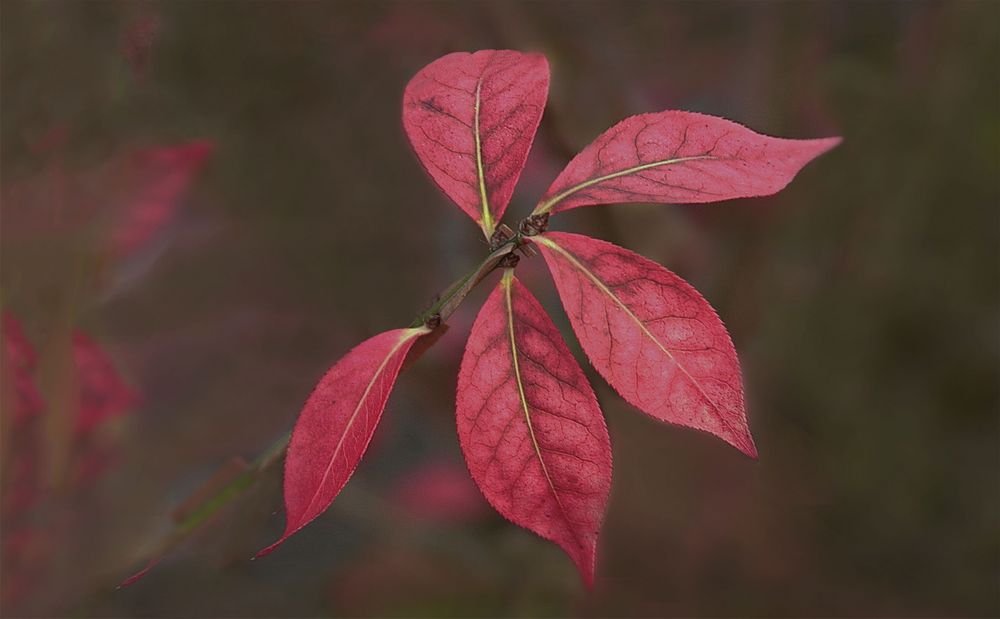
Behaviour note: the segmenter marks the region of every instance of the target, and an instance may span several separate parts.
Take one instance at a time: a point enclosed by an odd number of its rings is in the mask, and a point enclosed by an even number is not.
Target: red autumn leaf
[[[455,53],[442,57],[421,70],[409,83],[404,93],[403,124],[410,141],[421,163],[441,189],[482,227],[487,237],[491,236],[497,223],[504,213],[523,167],[546,102],[549,79],[548,63],[543,55],[501,50],[484,50],[473,53]]]
[[[470,478],[467,469],[459,463],[448,461],[431,461],[423,464],[398,481],[392,492],[394,504],[409,517],[421,520],[455,523],[468,522],[476,519],[488,512],[486,504]]]
[[[73,333],[72,343],[75,368],[79,390],[79,406],[76,424],[77,437],[84,437],[106,421],[123,414],[138,402],[138,396],[128,387],[119,374],[105,351],[93,339],[79,331]]]
[[[198,140],[185,143],[134,150],[114,156],[92,167],[82,168],[68,166],[59,152],[62,146],[45,146],[57,150],[39,173],[3,186],[4,223],[8,232],[4,240],[17,243],[48,242],[66,244],[65,235],[80,235],[97,243],[99,251],[113,259],[128,258],[147,246],[171,223],[197,175],[215,147],[210,141]],[[59,142],[63,131],[53,130],[53,135],[41,142]],[[88,232],[95,222],[102,224],[100,236]]]
[[[198,171],[202,168],[214,148],[212,142],[196,141],[175,146],[155,148],[137,152],[132,155],[131,168],[133,188],[125,200],[120,217],[115,226],[110,243],[111,254],[118,259],[139,249],[151,239],[155,233],[169,223]]]
[[[10,312],[4,311],[0,317],[2,323],[4,350],[8,360],[13,366],[30,372],[34,370],[37,360],[37,355],[32,345],[25,335],[20,321]]]
[[[753,458],[757,453],[747,423],[739,363],[731,339],[715,311],[693,287],[669,270],[639,255],[606,242],[575,234],[549,232],[533,238],[548,264],[573,328],[592,364],[626,401],[657,419],[713,433]]]
[[[34,373],[37,358],[33,347],[25,335],[19,320],[9,312],[2,312],[2,340],[3,348],[0,360],[0,375],[2,379],[4,395],[4,409],[8,406],[7,394],[10,394],[10,409],[14,425],[19,426],[38,415],[44,408],[44,402],[35,384]]]
[[[777,138],[759,134],[737,123],[708,115],[681,111],[667,111],[629,117],[608,130],[575,156],[546,192],[534,212],[538,214],[561,211],[588,205],[643,202],[666,203],[706,203],[738,198],[771,195],[783,189],[801,168],[814,158],[839,144],[840,138],[797,140]]]
[[[426,327],[387,331],[367,340],[349,352],[324,375],[305,404],[293,431],[285,462],[284,493],[286,512],[286,530],[279,540],[258,553],[257,558],[270,553],[288,538],[322,513],[339,493],[352,475],[372,438],[404,359],[418,337],[429,332]]]
[[[324,511],[345,485],[366,450],[404,360],[421,351],[414,343],[446,320],[473,287],[498,265],[510,266],[476,319],[461,365],[456,407],[459,438],[472,476],[490,503],[506,518],[561,546],[576,564],[587,586],[593,583],[596,544],[610,488],[611,454],[607,429],[592,390],[552,322],[529,292],[512,276],[518,249],[526,256],[536,255],[523,246],[535,241],[549,265],[573,325],[594,365],[627,400],[654,417],[714,433],[754,458],[757,453],[747,425],[739,363],[726,329],[707,302],[690,285],[660,266],[614,245],[577,235],[545,233],[549,213],[592,204],[630,202],[705,202],[772,194],[782,189],[807,162],[837,145],[841,139],[791,140],[763,136],[727,120],[677,110],[632,117],[616,125],[575,157],[516,231],[500,224],[536,132],[548,90],[548,65],[541,55],[489,50],[448,55],[428,65],[411,80],[404,94],[403,125],[418,158],[439,187],[481,226],[490,241],[491,255],[420,316],[430,326],[386,332],[363,343],[335,365],[320,382],[301,413],[287,451],[285,475],[286,530],[279,540],[256,555],[265,555]],[[432,502],[436,508],[462,496],[452,482],[424,476],[404,497],[404,502]]]
[[[588,587],[593,581],[597,536],[602,522],[611,482],[611,456],[609,436],[599,405],[585,376],[554,325],[536,299],[507,271],[481,310],[471,332],[461,366],[457,392],[457,424],[461,445],[472,475],[487,499],[504,517],[561,546],[574,561]]]
[[[126,578],[116,586],[116,589],[123,589],[131,586],[143,578],[155,567],[161,562],[162,557],[157,557],[147,562],[147,563],[143,568]]]
[[[45,581],[53,557],[78,524],[75,518],[39,518],[38,513],[52,513],[58,497],[47,482],[44,454],[54,448],[41,415],[46,407],[61,403],[57,396],[53,402],[44,402],[35,387],[36,353],[16,317],[5,311],[2,316],[3,346],[0,352],[0,386],[4,426],[0,438],[2,483],[0,487],[0,516],[4,524],[4,534],[0,549],[0,568],[5,576],[0,592],[0,603],[9,606],[20,603]],[[65,402],[76,416],[76,441],[66,447],[69,488],[80,496],[118,461],[117,445],[106,440],[93,440],[92,430],[109,417],[120,414],[137,399],[120,378],[107,354],[90,338],[76,331],[72,339],[72,351],[76,378],[69,383],[78,388],[76,403]]]

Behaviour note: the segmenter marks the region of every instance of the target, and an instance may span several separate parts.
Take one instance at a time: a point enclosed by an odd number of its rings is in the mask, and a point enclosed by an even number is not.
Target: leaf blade
[[[738,198],[771,195],[783,189],[808,162],[839,144],[840,138],[793,140],[762,135],[734,122],[712,116],[682,111],[666,111],[634,116],[625,119],[601,135],[574,157],[544,194],[533,213],[553,213],[583,206],[635,202],[672,203],[706,203]]]
[[[610,489],[611,469],[610,441],[599,405],[584,375],[554,325],[539,304],[508,270],[481,310],[470,335],[459,376],[456,415],[461,446],[474,481],[492,506],[505,518],[559,545],[571,557],[588,587],[593,581],[597,537]]]
[[[112,258],[122,259],[137,253],[166,228],[175,217],[198,174],[206,165],[215,148],[215,143],[205,140],[191,142],[136,151],[132,155],[128,170],[134,178],[129,192],[116,217],[109,241],[109,252]]]
[[[505,210],[524,164],[542,114],[547,97],[549,78],[548,64],[544,56],[505,50],[482,50],[472,53],[459,52],[447,55],[426,66],[407,85],[403,99],[403,125],[410,142],[422,165],[441,190],[480,225],[487,237],[491,236]]]
[[[656,263],[620,247],[581,235],[551,232],[534,237],[556,283],[560,298],[583,348],[594,367],[626,401],[652,417],[712,433],[754,459],[758,455],[747,422],[739,361],[726,329],[711,306],[684,280]]]
[[[258,558],[273,551],[292,535],[325,511],[349,480],[371,440],[400,369],[410,349],[419,337],[429,332],[428,328],[420,327],[388,331],[370,338],[349,352],[322,377],[301,412],[290,441],[285,466],[284,492],[287,518],[286,529],[280,539],[256,554]]]

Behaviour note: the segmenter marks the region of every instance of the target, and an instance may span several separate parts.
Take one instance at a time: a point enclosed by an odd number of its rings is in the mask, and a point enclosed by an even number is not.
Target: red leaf
[[[503,50],[485,50],[472,53],[455,53],[444,56],[425,67],[410,81],[404,93],[403,122],[408,137],[421,163],[441,189],[482,227],[487,237],[491,236],[509,201],[526,159],[546,102],[549,80],[548,64],[544,56]]]
[[[172,219],[185,193],[213,150],[213,143],[206,141],[197,141],[175,146],[155,148],[133,153],[131,170],[134,175],[134,194],[129,196],[114,230],[110,243],[110,251],[114,257],[121,258],[141,248]]]
[[[4,347],[7,358],[13,366],[33,373],[37,360],[37,355],[32,345],[25,335],[20,321],[9,311],[4,311],[0,316],[0,327],[2,327]]]
[[[306,403],[294,428],[285,461],[284,493],[287,519],[286,530],[279,540],[256,555],[260,557],[274,550],[289,537],[325,511],[349,480],[371,440],[402,364],[409,350],[418,337],[429,332],[426,327],[391,330],[370,338],[352,350],[333,366],[320,381]]]
[[[702,114],[680,111],[666,111],[628,117],[600,136],[573,159],[549,188],[536,208],[535,213],[557,212],[587,205],[643,202],[666,203],[707,203],[737,198],[771,195],[783,189],[801,168],[814,158],[840,143],[840,138],[793,140],[764,136],[734,122]]]
[[[487,499],[504,517],[561,546],[575,562],[586,585],[592,585],[597,537],[602,522],[611,482],[611,452],[607,428],[593,391],[555,326],[534,297],[508,271],[481,309],[471,333],[461,365],[457,394],[457,425],[461,443],[471,474]]]
[[[552,232],[533,237],[547,262],[572,325],[591,363],[623,398],[647,414],[664,421],[688,426],[713,433],[753,458],[757,453],[747,424],[739,362],[727,330],[706,300],[684,280],[656,263],[623,248],[581,235]]]
[[[158,557],[151,560],[141,569],[125,579],[117,585],[116,589],[120,589],[130,587],[141,579],[160,563],[162,558]]]
[[[85,437],[105,421],[123,414],[137,403],[139,398],[124,382],[105,351],[93,340],[82,332],[76,331],[73,335],[72,343],[75,368],[80,393],[79,408],[75,431],[78,437]]]
[[[422,464],[399,481],[393,489],[393,503],[409,516],[415,519],[442,522],[458,523],[472,521],[488,513],[487,507],[464,467],[460,464],[449,461],[435,461]]]
[[[36,360],[35,350],[25,335],[20,322],[12,313],[4,311],[2,315],[2,340],[3,348],[0,359],[0,384],[7,385],[2,388],[5,396],[9,393],[11,398],[10,409],[7,408],[8,400],[4,399],[4,409],[11,411],[14,426],[19,426],[36,417],[44,408],[44,401],[36,386],[34,375]]]

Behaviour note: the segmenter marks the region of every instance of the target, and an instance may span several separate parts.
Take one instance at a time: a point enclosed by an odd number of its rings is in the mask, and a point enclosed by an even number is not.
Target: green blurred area
[[[216,145],[210,162],[155,248],[93,281],[79,276],[98,228],[87,226],[60,236],[14,234],[6,224],[31,205],[6,196],[0,210],[2,301],[37,342],[78,326],[100,340],[144,403],[116,429],[121,461],[89,494],[57,505],[76,517],[31,594],[3,616],[652,616],[1000,616],[1000,255],[1000,4],[989,2],[756,3],[582,2],[487,3],[291,2],[60,3],[4,1],[0,7],[0,165],[3,185],[49,186],[53,159],[33,145],[59,126],[67,133],[60,161],[67,174],[96,168],[126,150],[205,139]],[[455,376],[468,328],[488,285],[471,294],[445,337],[400,379],[369,457],[327,514],[264,560],[247,561],[282,530],[279,479],[271,478],[129,590],[112,589],[168,527],[170,510],[232,456],[253,457],[289,428],[315,380],[346,350],[374,333],[404,325],[439,291],[486,255],[478,229],[425,178],[399,123],[402,90],[415,71],[446,52],[484,48],[538,50],[551,60],[552,86],[542,128],[507,215],[508,225],[525,215],[571,155],[626,115],[675,107],[728,117],[768,134],[792,137],[845,136],[844,144],[807,167],[778,197],[696,206],[622,206],[579,209],[553,219],[553,228],[584,232],[633,249],[682,274],[712,302],[732,333],[745,373],[751,424],[761,456],[755,464],[710,436],[656,423],[628,407],[587,367],[607,417],[614,449],[614,488],[599,553],[596,592],[585,594],[569,561],[555,547],[493,516],[458,523],[413,521],[391,504],[389,488],[431,458],[461,463],[453,422]],[[540,259],[517,269],[579,351]],[[158,25],[143,69],[126,54],[128,25],[147,17]]]

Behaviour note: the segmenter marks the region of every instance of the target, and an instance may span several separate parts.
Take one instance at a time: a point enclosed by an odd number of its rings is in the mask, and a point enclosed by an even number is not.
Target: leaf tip
[[[262,549],[252,556],[250,560],[255,560],[261,558],[270,554],[278,548],[287,538],[287,536],[284,536],[272,544]]]
[[[596,549],[592,548],[584,558],[583,556],[577,565],[583,585],[588,592],[594,591],[596,553]]]
[[[141,579],[154,567],[158,564],[159,560],[152,560],[142,569],[120,582],[115,588],[116,591],[131,586]]]
[[[743,427],[741,433],[734,436],[727,441],[745,455],[754,460],[759,460],[758,451],[752,436],[747,427]]]
[[[831,136],[833,137],[821,138],[811,140],[815,146],[815,153],[814,157],[817,157],[828,152],[838,146],[843,142],[843,138],[840,136]]]

